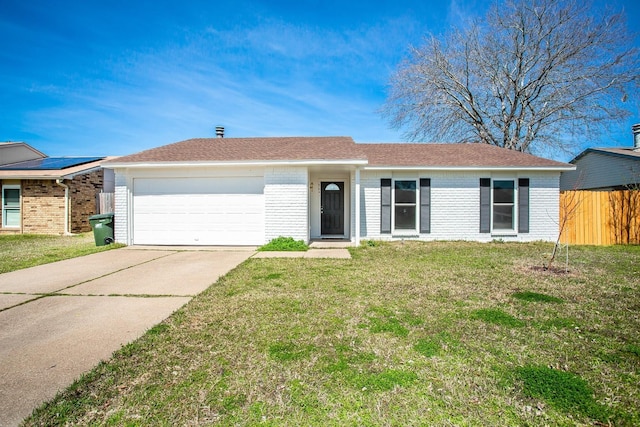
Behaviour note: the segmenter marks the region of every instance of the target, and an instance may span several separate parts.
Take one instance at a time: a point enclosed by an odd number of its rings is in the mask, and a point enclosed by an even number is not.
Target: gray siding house
[[[572,171],[566,171],[562,173],[560,181],[560,191],[575,190],[614,190],[627,188],[631,186],[640,184],[640,125],[633,125],[634,147],[612,148],[588,148],[569,162],[577,167]]]

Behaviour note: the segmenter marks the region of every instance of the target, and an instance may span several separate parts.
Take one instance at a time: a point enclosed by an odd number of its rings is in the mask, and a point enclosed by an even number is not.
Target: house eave
[[[379,171],[386,170],[422,171],[531,171],[558,172],[571,171],[577,168],[573,165],[552,167],[548,166],[491,166],[486,166],[365,166],[363,170]]]
[[[605,149],[595,148],[588,148],[571,160],[569,163],[576,163],[577,161],[591,153],[594,153],[606,156],[616,157],[623,158],[631,160],[640,160],[640,156],[634,154],[628,153],[612,152]]]
[[[207,162],[115,162],[103,163],[103,167],[111,169],[127,169],[131,168],[140,169],[169,168],[176,168],[195,167],[199,168],[214,167],[249,167],[272,166],[316,166],[321,165],[334,166],[338,165],[343,166],[362,166],[368,164],[367,160],[357,159],[352,159],[348,160],[288,160],[266,161],[251,161]]]

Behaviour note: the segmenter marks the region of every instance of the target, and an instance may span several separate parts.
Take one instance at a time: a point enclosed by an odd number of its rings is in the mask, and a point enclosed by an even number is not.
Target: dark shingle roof
[[[585,150],[569,162],[571,163],[575,162],[589,153],[598,153],[606,155],[627,157],[632,160],[640,160],[640,150],[633,148],[624,147],[620,148],[589,148]]]
[[[357,144],[349,137],[266,137],[264,138],[202,138],[183,141],[155,148],[119,158],[111,163],[115,164],[142,163],[209,162],[310,161],[364,161],[371,167],[517,167],[561,168],[571,166],[567,164],[485,144],[457,144],[407,143]]]
[[[435,167],[559,167],[568,166],[567,164],[531,155],[486,144],[473,143],[463,144],[400,143],[392,144],[359,144],[366,154],[369,161],[369,166],[412,166]]]
[[[192,139],[167,145],[118,158],[116,163],[177,162],[222,162],[245,161],[265,161],[328,160],[366,160],[365,156],[358,148],[352,138],[348,137],[276,137],[272,138],[204,138]]]

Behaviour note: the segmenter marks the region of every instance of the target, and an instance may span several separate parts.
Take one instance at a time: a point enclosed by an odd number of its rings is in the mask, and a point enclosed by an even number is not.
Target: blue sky
[[[357,142],[390,142],[403,140],[401,132],[391,129],[377,111],[385,101],[387,81],[412,44],[419,44],[424,33],[438,33],[485,12],[486,0],[414,1],[331,1],[309,0],[287,1],[191,1],[78,0],[74,1],[0,0],[0,141],[24,141],[50,156],[122,155],[189,138],[214,136],[215,125],[225,126],[226,137],[351,135]],[[631,145],[630,125],[640,120],[637,110],[634,118],[620,124],[619,131],[607,139],[587,145]],[[640,7],[631,0],[620,0],[616,5],[625,7],[631,31],[640,32]]]

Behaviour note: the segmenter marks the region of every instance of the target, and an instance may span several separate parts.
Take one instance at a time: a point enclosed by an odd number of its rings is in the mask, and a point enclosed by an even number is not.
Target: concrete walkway
[[[223,275],[251,256],[258,258],[288,257],[305,258],[351,258],[345,247],[327,247],[301,252],[256,252],[254,247],[223,248],[201,247],[135,247],[113,250],[12,272],[0,274],[0,427],[17,425],[37,407],[116,351],[123,345],[136,339],[208,287]]]
[[[0,427],[18,425],[36,407],[69,385],[82,374],[109,357],[123,345],[136,339],[216,281],[220,277],[254,254],[253,249],[181,251],[161,248],[142,250],[138,248],[123,248],[8,273],[0,274]]]

